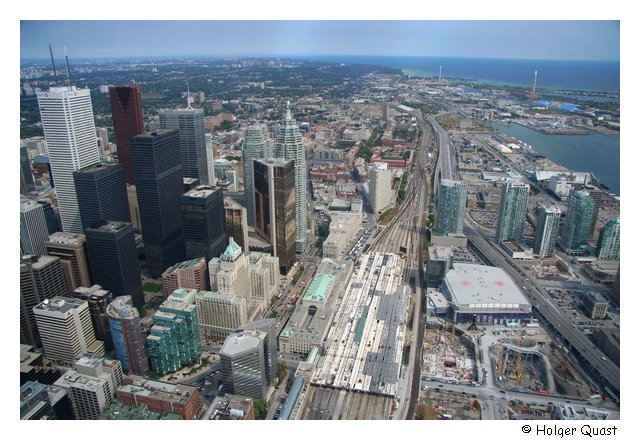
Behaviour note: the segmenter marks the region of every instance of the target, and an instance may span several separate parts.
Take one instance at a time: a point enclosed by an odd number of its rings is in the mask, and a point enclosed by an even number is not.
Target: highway
[[[488,234],[479,231],[467,216],[465,220],[464,233],[469,239],[469,243],[473,246],[493,265],[505,269],[518,285],[523,287],[525,293],[538,313],[565,341],[569,348],[573,348],[576,355],[587,363],[589,373],[611,388],[618,398],[620,391],[620,369],[610,360],[573,324],[566,317],[536,281],[519,268],[503,251],[499,249]],[[439,151],[438,160],[436,167],[436,181],[439,182],[438,175],[445,179],[452,178],[455,165],[455,152],[444,130],[435,119],[434,115],[428,118],[436,134],[436,147]]]
[[[434,190],[434,194],[437,195],[440,181],[443,179],[454,179],[454,174],[457,167],[455,150],[454,147],[450,141],[447,133],[435,119],[446,114],[433,115],[427,118],[427,120],[432,127],[435,134],[436,145],[439,152],[435,169]],[[445,149],[441,147],[445,145]]]
[[[582,331],[575,327],[557,307],[538,284],[536,280],[531,278],[506,256],[485,234],[478,232],[468,219],[465,219],[464,233],[468,238],[469,242],[492,264],[505,270],[517,284],[523,287],[524,292],[541,318],[545,320],[564,340],[570,349],[572,347],[577,356],[589,364],[586,370],[606,386],[610,386],[619,398],[620,386],[620,369],[595,346]]]

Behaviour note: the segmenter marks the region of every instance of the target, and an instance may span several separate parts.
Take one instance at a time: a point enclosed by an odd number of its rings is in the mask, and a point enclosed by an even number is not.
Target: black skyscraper
[[[142,307],[144,303],[143,291],[141,281],[140,270],[132,225],[130,223],[110,221],[96,224],[92,227],[84,229],[87,242],[87,251],[90,269],[93,282],[110,291],[114,297],[125,295],[131,295],[135,307]]]
[[[209,186],[199,186],[187,192],[181,197],[185,245],[187,259],[204,257],[208,262],[211,258],[220,256],[225,250],[227,243],[223,192],[222,188],[216,188]]]
[[[155,132],[145,133],[131,138],[131,150],[136,189],[147,266],[149,277],[158,278],[170,266],[185,259],[185,248],[183,234],[180,198],[184,191],[178,130],[159,130]]]
[[[35,190],[35,185],[31,167],[26,147],[20,147],[20,158],[21,174],[21,178],[24,179],[25,188],[24,188],[26,192],[24,194]],[[22,184],[21,189],[22,191]]]
[[[44,213],[48,231],[49,235],[51,235],[61,230],[58,217],[57,219],[53,208],[50,203],[44,200],[38,200],[37,203],[43,206]]]
[[[131,222],[123,166],[115,162],[102,162],[81,169],[73,173],[74,180],[83,229],[104,221],[112,221]]]

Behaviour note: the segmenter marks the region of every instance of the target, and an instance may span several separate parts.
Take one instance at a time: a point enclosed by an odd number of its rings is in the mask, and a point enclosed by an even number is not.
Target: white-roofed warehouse
[[[478,323],[498,324],[526,322],[530,320],[532,308],[530,303],[519,288],[503,269],[489,266],[461,263],[455,263],[452,269],[447,272],[444,279],[444,293],[449,296],[453,307],[453,316],[454,322],[473,321],[474,314]]]

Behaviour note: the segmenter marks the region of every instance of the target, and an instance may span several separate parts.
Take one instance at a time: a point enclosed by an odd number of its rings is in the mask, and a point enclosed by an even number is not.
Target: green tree
[[[267,406],[266,402],[262,399],[255,399],[254,402],[255,419],[258,420],[264,420],[266,419],[267,411]]]

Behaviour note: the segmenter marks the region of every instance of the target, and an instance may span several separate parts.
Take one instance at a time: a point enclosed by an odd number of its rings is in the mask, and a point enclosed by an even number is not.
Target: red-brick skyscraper
[[[112,86],[109,89],[115,135],[119,161],[124,166],[126,183],[133,185],[135,182],[131,159],[130,138],[144,132],[144,127],[141,98],[141,92],[139,86]]]

